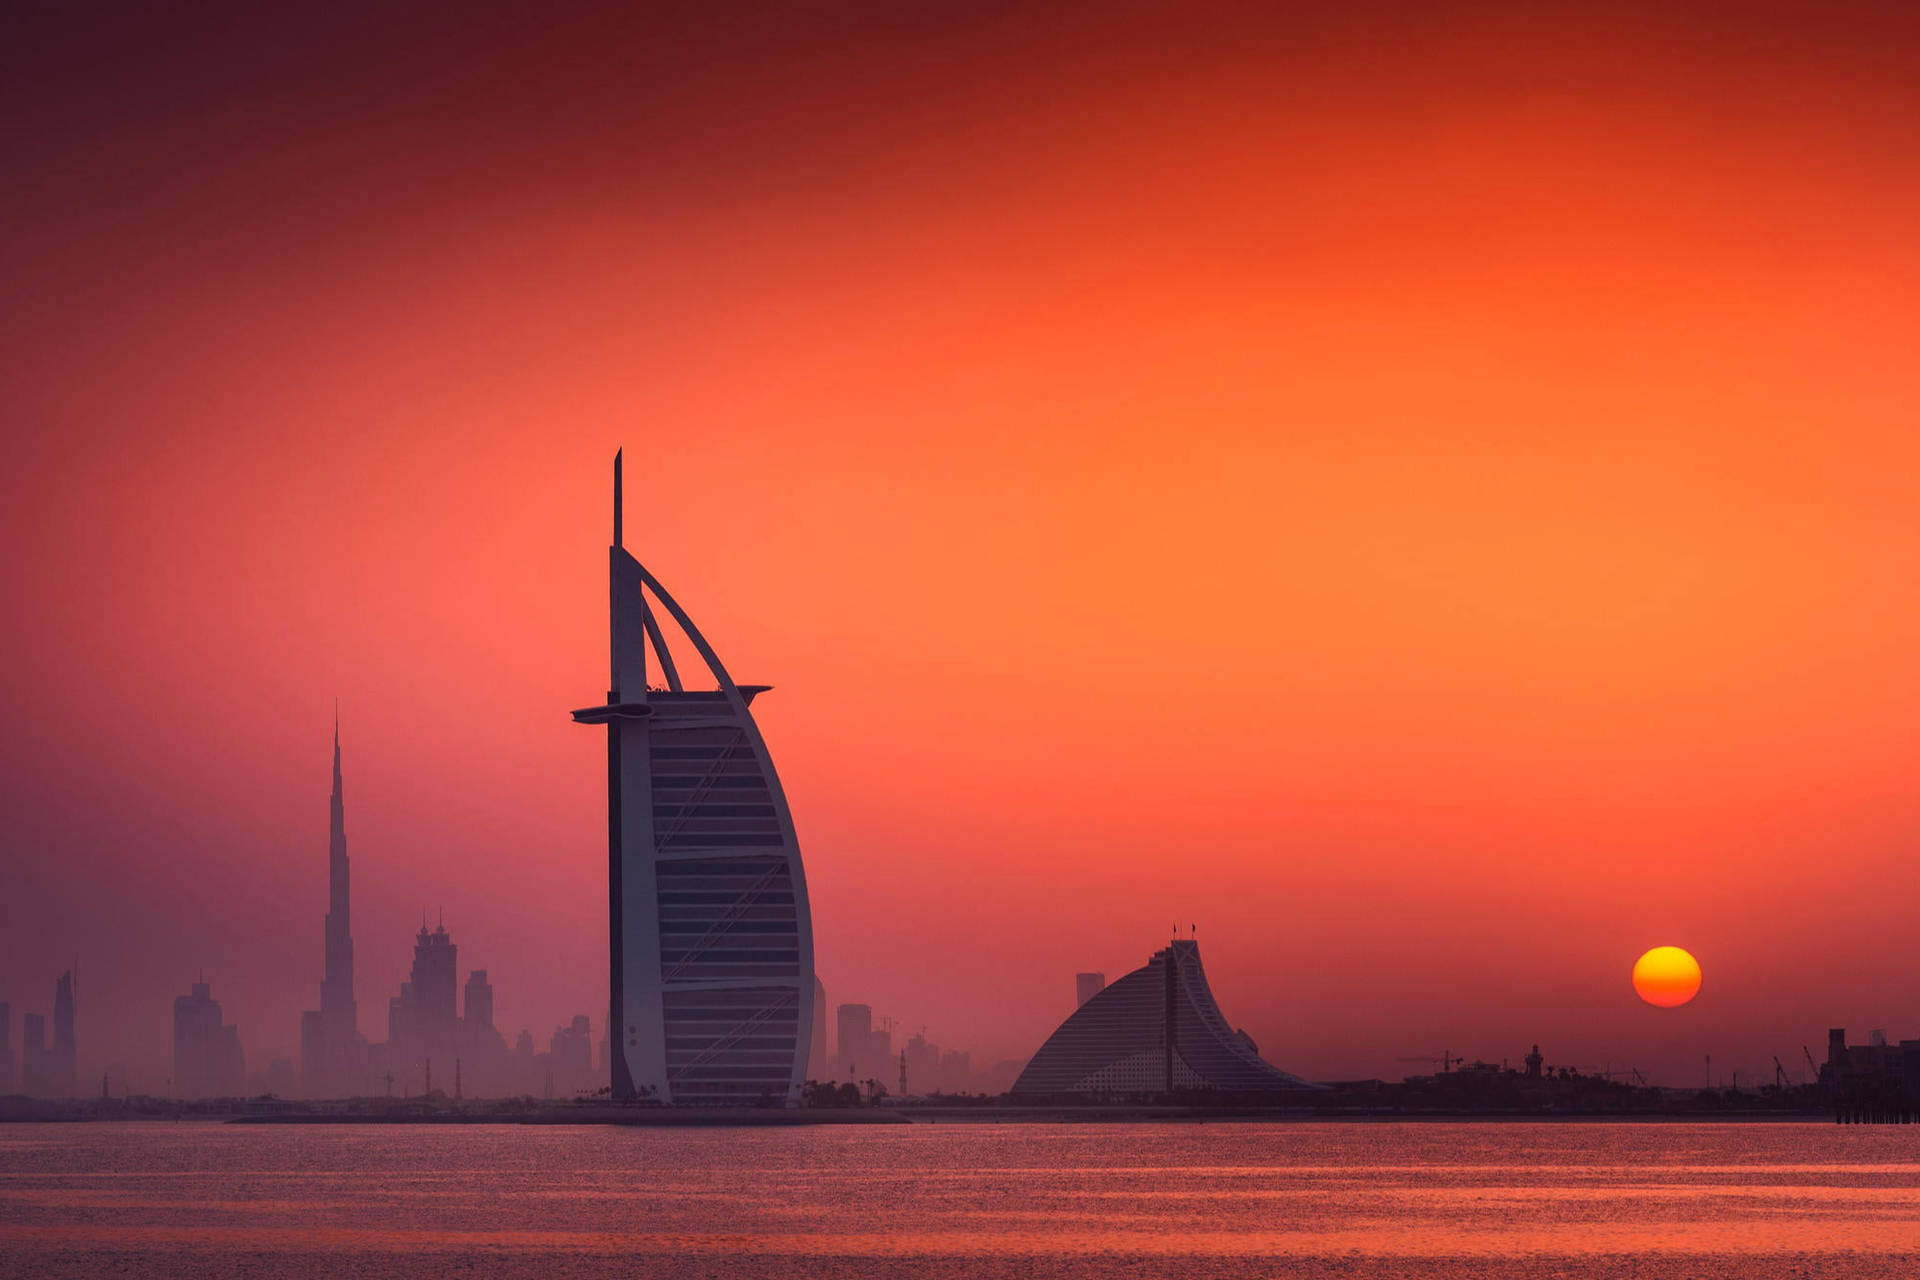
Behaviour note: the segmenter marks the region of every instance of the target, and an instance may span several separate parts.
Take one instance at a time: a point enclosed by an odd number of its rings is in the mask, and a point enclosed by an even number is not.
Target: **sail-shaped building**
[[[573,711],[574,720],[607,729],[611,1010],[607,1041],[613,1098],[685,1105],[734,1105],[798,1101],[809,1055],[815,993],[812,929],[802,862],[788,805],[750,706],[769,686],[735,684],[704,635],[654,576],[623,547],[621,457],[616,454],[610,576],[611,685],[605,705]],[[667,640],[666,625],[682,634],[716,688],[687,688]]]

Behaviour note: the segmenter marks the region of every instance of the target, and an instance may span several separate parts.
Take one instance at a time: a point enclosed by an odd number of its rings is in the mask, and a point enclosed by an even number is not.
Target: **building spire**
[[[322,1041],[316,1042],[313,1068],[332,1081],[344,1069],[341,1054],[349,1051],[355,1032],[356,1015],[353,994],[353,947],[351,929],[350,867],[344,825],[344,792],[338,697],[335,701],[331,790],[329,808],[328,875],[328,907],[325,922],[325,960],[321,990],[321,1011],[328,1024]]]
[[[616,451],[613,472],[613,546],[619,548],[623,546],[623,504],[622,463],[623,449]]]

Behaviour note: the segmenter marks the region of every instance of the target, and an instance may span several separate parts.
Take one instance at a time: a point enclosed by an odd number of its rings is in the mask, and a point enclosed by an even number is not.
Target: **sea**
[[[1441,1122],[942,1124],[716,1129],[502,1126],[237,1126],[203,1122],[0,1124],[0,1277],[604,1277],[745,1278],[1256,1277],[1732,1278],[1920,1276],[1920,1127],[1840,1127],[1827,1123]]]

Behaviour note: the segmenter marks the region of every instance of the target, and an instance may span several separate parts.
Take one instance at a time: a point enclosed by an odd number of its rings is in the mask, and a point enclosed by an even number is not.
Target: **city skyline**
[[[611,1276],[1289,1280],[1887,1280],[1920,1257],[1920,1005],[1905,888],[1920,844],[1920,384],[1912,351],[1920,270],[1920,4],[1913,0],[1118,0],[160,6],[109,0],[8,12],[0,279],[0,1257],[24,1276]]]
[[[1363,13],[1105,14],[1097,25],[895,15],[822,28],[790,16],[721,31],[680,16],[640,38],[612,14],[557,21],[538,42],[497,12],[364,34],[343,22],[256,41],[153,15],[112,40],[49,16],[12,84],[50,104],[21,143],[4,366],[16,430],[0,508],[7,609],[0,800],[12,844],[0,979],[16,1033],[79,949],[83,1060],[116,1038],[164,1064],[173,1002],[203,967],[252,1056],[293,1058],[323,952],[314,749],[340,695],[353,750],[354,957],[363,1034],[406,974],[421,907],[437,908],[490,974],[503,1025],[545,1035],[604,1005],[604,743],[563,720],[603,661],[603,462],[620,443],[656,482],[628,525],[739,671],[781,686],[754,706],[801,820],[821,980],[985,1059],[1024,1053],[1065,1016],[1073,972],[1127,973],[1171,918],[1201,923],[1217,997],[1262,1045],[1317,1031],[1285,1065],[1314,1079],[1386,1074],[1410,1054],[1503,1055],[1526,1043],[1687,1081],[1704,1055],[1757,1072],[1842,1026],[1910,1034],[1902,974],[1920,960],[1891,899],[1920,837],[1909,736],[1920,709],[1906,298],[1920,190],[1904,157],[1914,111],[1911,12],[1849,10],[1847,20],[1520,8],[1410,13],[1383,28]],[[1633,958],[1660,944],[1689,948],[1707,981],[1684,1008],[1649,1009],[1627,983]],[[120,672],[142,699],[138,733],[115,717]]]
[[[109,1066],[99,1085],[103,1096],[139,1095],[194,1100],[271,1093],[283,1098],[336,1099],[392,1093],[433,1092],[432,1063],[440,1062],[442,1092],[450,1070],[458,1083],[464,1066],[472,1097],[531,1095],[562,1098],[603,1090],[613,1069],[602,1038],[596,1051],[590,1015],[575,1015],[552,1033],[546,1053],[535,1049],[531,1029],[521,1028],[512,1052],[494,1023],[493,989],[486,969],[470,968],[462,986],[457,951],[442,914],[430,931],[423,909],[409,976],[387,1003],[387,1039],[374,1043],[356,1029],[349,859],[345,833],[343,752],[337,701],[334,710],[320,1010],[299,1014],[301,1058],[245,1054],[237,1024],[226,1022],[204,970],[195,977],[188,994],[175,996],[166,1069],[147,1061],[131,1081],[126,1077],[125,1046],[115,1042],[95,1055]],[[14,1052],[9,1003],[0,999],[0,1096],[17,1091],[36,1098],[79,1098],[93,1087],[77,1075],[75,981],[71,967],[56,982],[50,1028],[47,1016],[28,1010],[23,1017],[23,1049]],[[829,1057],[824,989],[816,975],[810,981],[812,1035],[794,1064],[805,1080],[835,1079],[837,1056]],[[916,1058],[913,1068],[946,1090],[960,1093],[987,1080],[970,1074],[970,1051],[950,1050],[930,1064]],[[924,1029],[907,1044],[927,1050]],[[747,699],[765,690],[749,685]]]

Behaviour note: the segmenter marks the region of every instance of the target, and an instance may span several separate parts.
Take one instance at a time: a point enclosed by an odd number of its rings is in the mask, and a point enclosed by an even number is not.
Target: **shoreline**
[[[1438,1123],[1533,1124],[1840,1123],[1831,1109],[1672,1109],[1637,1111],[1438,1108],[1364,1108],[1319,1110],[1299,1107],[1135,1105],[1089,1106],[1054,1105],[974,1106],[917,1105],[851,1108],[737,1108],[570,1106],[511,1111],[452,1109],[277,1110],[252,1112],[215,1107],[51,1105],[0,1112],[0,1124],[149,1122],[272,1125],[610,1126],[614,1127],[719,1128],[965,1124],[981,1125],[1286,1124],[1353,1124]]]

